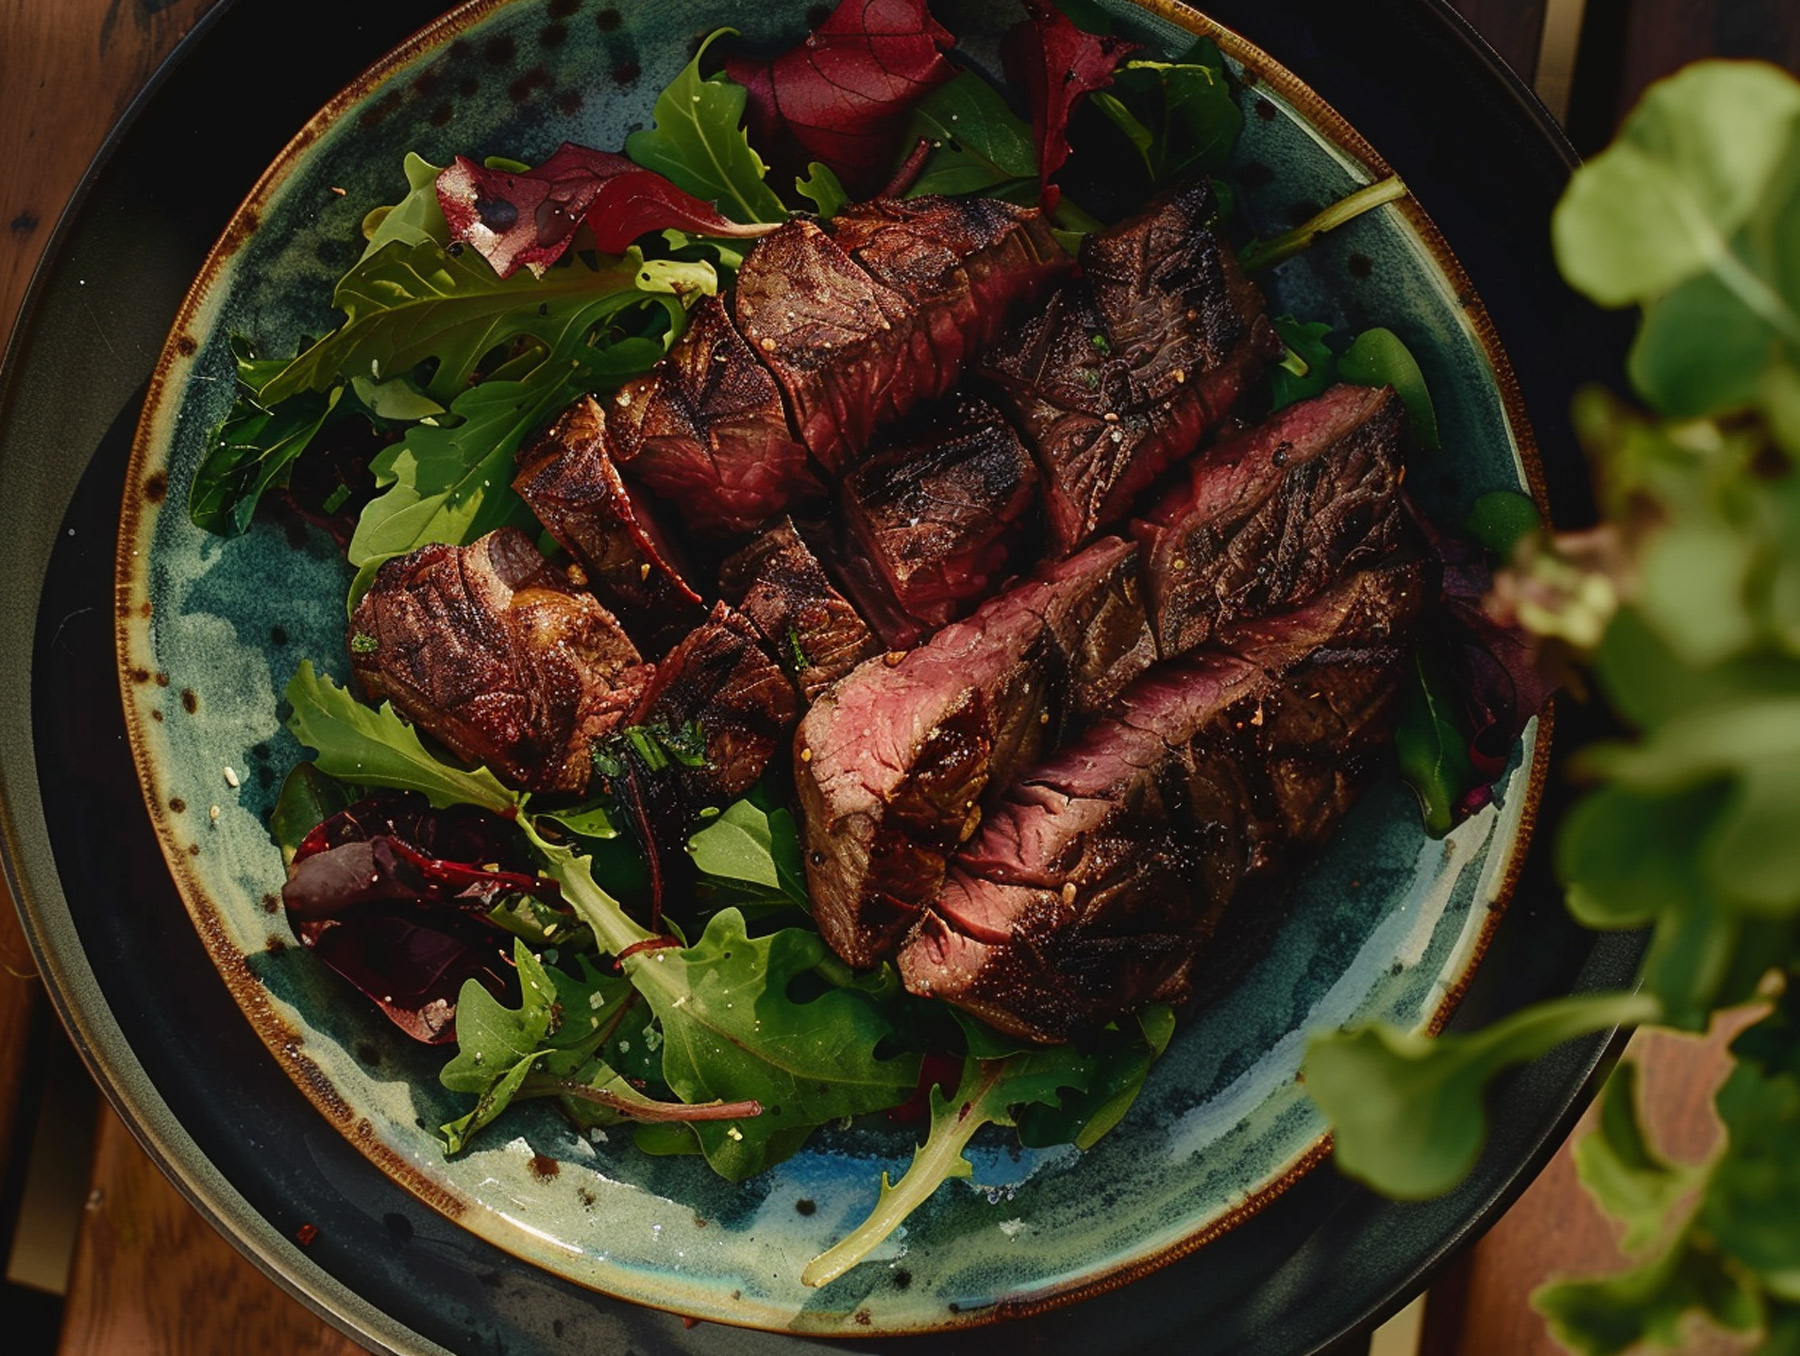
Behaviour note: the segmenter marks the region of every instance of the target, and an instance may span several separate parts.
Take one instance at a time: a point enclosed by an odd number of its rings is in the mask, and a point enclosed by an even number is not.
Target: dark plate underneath
[[[314,1111],[259,1045],[201,948],[167,874],[139,797],[119,714],[112,648],[112,557],[119,491],[143,387],[182,293],[229,214],[288,136],[356,72],[438,12],[427,0],[313,0],[301,12],[246,0],[209,17],[119,133],[57,236],[30,300],[0,395],[0,525],[10,546],[2,610],[13,635],[35,637],[0,656],[0,689],[31,696],[0,711],[0,777],[9,875],[58,1006],[119,1109],[180,1186],[265,1270],[358,1336],[402,1352],[772,1353],[802,1349],[985,1352],[992,1334],[824,1343],[701,1325],[606,1299],[535,1271],[457,1229],[387,1180]],[[1624,322],[1597,314],[1555,282],[1545,223],[1568,170],[1568,151],[1535,104],[1446,6],[1434,0],[1218,0],[1208,11],[1272,53],[1345,115],[1410,182],[1471,274],[1514,361],[1541,443],[1559,520],[1578,521],[1588,509],[1566,413],[1575,380],[1617,376],[1594,356],[1623,353]],[[1007,1349],[1094,1354],[1318,1352],[1395,1310],[1451,1251],[1477,1234],[1531,1181],[1581,1107],[1607,1043],[1597,1038],[1559,1051],[1501,1088],[1493,1140],[1470,1181],[1442,1201],[1397,1206],[1318,1170],[1252,1220],[1188,1258],[1108,1296],[1006,1326]],[[1628,983],[1641,947],[1636,937],[1586,935],[1565,918],[1540,842],[1456,1025],[1473,1024],[1538,997]],[[1553,826],[1566,794],[1553,776],[1540,821]],[[1556,742],[1565,749],[1581,738],[1579,718],[1563,712]],[[305,1251],[291,1240],[303,1223],[319,1230]]]

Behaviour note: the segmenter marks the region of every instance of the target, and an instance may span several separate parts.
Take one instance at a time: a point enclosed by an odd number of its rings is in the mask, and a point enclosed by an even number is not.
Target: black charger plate
[[[447,1223],[384,1176],[309,1107],[243,1021],[193,933],[148,824],[124,738],[112,655],[113,551],[121,484],[144,385],[185,288],[232,211],[293,130],[371,61],[439,12],[430,0],[315,0],[302,11],[242,0],[210,13],[115,132],[54,238],[11,349],[0,395],[0,522],[13,546],[3,608],[14,636],[34,638],[0,656],[0,683],[29,698],[0,712],[0,787],[8,876],[59,1011],[118,1110],[193,1203],[285,1288],[367,1344],[398,1352],[776,1353],[802,1350],[976,1352],[996,1339],[982,1330],[926,1338],[823,1342],[703,1325],[611,1300],[538,1272]],[[1280,59],[1357,127],[1417,190],[1474,281],[1512,358],[1540,441],[1557,520],[1578,523],[1590,510],[1566,411],[1578,379],[1616,380],[1626,322],[1596,312],[1558,284],[1548,247],[1547,217],[1574,157],[1534,99],[1442,0],[1218,0],[1207,11]],[[1613,1046],[1600,1037],[1565,1047],[1500,1087],[1493,1138],[1471,1179],[1441,1201],[1399,1206],[1318,1171],[1235,1231],[1145,1279],[1082,1304],[1006,1325],[1005,1343],[1016,1351],[1305,1353],[1333,1349],[1399,1307],[1444,1259],[1500,1215],[1561,1142]],[[1563,914],[1542,835],[1455,1026],[1474,1025],[1536,998],[1629,983],[1642,941],[1580,932]],[[1582,740],[1583,712],[1559,713],[1558,746]],[[1567,794],[1553,775],[1539,823],[1552,828]]]

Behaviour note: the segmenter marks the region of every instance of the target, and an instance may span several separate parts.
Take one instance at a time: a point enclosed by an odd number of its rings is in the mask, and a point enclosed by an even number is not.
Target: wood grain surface
[[[283,1293],[210,1228],[165,1181],[110,1110],[103,1109],[88,1204],[66,1305],[60,1356],[236,1356],[247,1351],[332,1356],[361,1350]],[[213,0],[0,0],[0,283],[0,335],[8,332],[45,239],[104,134],[176,40],[203,14]],[[1617,1261],[1612,1235],[1576,1185],[1567,1148],[1496,1229],[1459,1262],[1434,1292],[1425,1327],[1426,1356],[1545,1356],[1557,1350],[1525,1303],[1529,1290],[1551,1273],[1596,1273]],[[1772,56],[1800,69],[1800,7],[1782,0],[1637,0],[1612,6],[1618,47],[1605,54],[1616,75],[1606,112],[1612,118],[1649,81],[1708,51]],[[1699,1154],[1714,1131],[1706,1098],[1719,1069],[1718,1039],[1710,1045],[1660,1038],[1640,1046],[1653,1118],[1676,1155]],[[0,1146],[17,1143],[13,1114],[31,1014],[40,995],[9,902],[0,915]],[[1456,0],[1457,6],[1528,79],[1534,67],[1545,0]]]

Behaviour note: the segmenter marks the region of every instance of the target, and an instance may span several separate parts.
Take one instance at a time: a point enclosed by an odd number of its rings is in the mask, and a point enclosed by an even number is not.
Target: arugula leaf
[[[443,246],[449,243],[449,230],[440,206],[436,185],[443,167],[433,165],[415,153],[409,151],[404,159],[403,169],[410,191],[399,204],[375,208],[363,219],[362,228],[366,243],[361,259],[365,261],[394,240],[413,245],[431,242]]]
[[[659,95],[654,108],[654,127],[627,136],[624,152],[637,164],[657,172],[698,199],[714,202],[724,214],[744,224],[786,221],[789,212],[764,179],[767,167],[750,145],[743,127],[748,91],[723,73],[704,80],[699,75],[699,64],[714,40],[737,31],[723,27],[707,37],[691,61]]]
[[[1542,530],[1542,518],[1535,503],[1527,496],[1514,491],[1498,490],[1483,494],[1476,499],[1463,525],[1464,533],[1503,562],[1513,555],[1520,542]]]
[[[381,563],[435,541],[462,546],[501,526],[535,527],[530,511],[510,489],[515,454],[527,437],[555,413],[591,389],[608,387],[652,365],[665,349],[657,339],[622,339],[600,348],[586,341],[589,313],[573,315],[556,348],[514,378],[511,365],[458,397],[449,410],[456,424],[419,424],[370,463],[378,484],[389,487],[363,509],[350,543],[348,558],[361,571],[346,606],[352,611]]]
[[[1422,371],[1409,349],[1391,330],[1376,327],[1361,332],[1337,361],[1338,378],[1343,381],[1366,386],[1392,386],[1406,408],[1414,436],[1427,449],[1436,450],[1441,446],[1436,414]]]
[[[1315,1034],[1309,1042],[1303,1068],[1304,1087],[1334,1126],[1336,1163],[1343,1172],[1400,1199],[1421,1199],[1446,1192],[1472,1168],[1486,1136],[1485,1086],[1500,1069],[1533,1059],[1569,1039],[1624,1024],[1659,1020],[1662,1004],[1646,994],[1594,994],[1555,1000],[1522,1009],[1477,1032],[1432,1037],[1379,1024],[1353,1030]]]
[[[825,1285],[859,1263],[947,1180],[971,1176],[973,1169],[963,1152],[977,1131],[989,1124],[1008,1126],[1016,1124],[1015,1108],[1041,1104],[1058,1106],[1066,1090],[1088,1093],[1095,1074],[1093,1059],[1071,1046],[1039,1048],[999,1059],[967,1059],[955,1096],[947,1099],[936,1085],[930,1091],[930,1125],[926,1143],[915,1150],[912,1162],[897,1184],[883,1172],[878,1203],[869,1217],[830,1249],[813,1259],[801,1273],[802,1283],[814,1287]]]
[[[1166,1004],[1153,1004],[1123,1022],[1125,1030],[1109,1029],[1099,1036],[1099,1049],[1089,1049],[1096,1062],[1085,1089],[1067,1091],[1055,1106],[1040,1102],[1020,1108],[1017,1119],[1020,1143],[1030,1148],[1069,1143],[1084,1151],[1091,1148],[1122,1119],[1138,1097],[1152,1064],[1165,1050],[1177,1024],[1173,1009]]]
[[[504,1111],[534,1072],[564,1078],[581,1070],[610,1035],[624,1011],[631,989],[624,980],[601,975],[583,960],[584,979],[577,980],[556,967],[543,965],[522,940],[515,940],[514,957],[520,980],[521,1004],[517,1011],[506,1007],[475,980],[465,981],[458,998],[456,1022],[459,1052],[440,1072],[440,1082],[450,1091],[478,1094],[473,1111],[441,1127],[450,1154],[460,1153],[472,1135]]]
[[[707,884],[731,894],[740,894],[755,900],[771,900],[809,909],[810,901],[805,882],[800,836],[792,812],[759,787],[757,792],[734,802],[688,838],[688,851]]]
[[[898,1105],[914,1090],[919,1060],[907,1054],[881,1060],[874,1052],[894,1030],[876,1003],[861,991],[832,987],[805,1003],[788,998],[791,983],[826,959],[825,943],[813,931],[789,927],[766,937],[749,938],[737,908],[716,913],[693,946],[634,950],[622,961],[627,976],[657,1016],[663,1032],[663,1076],[671,1091],[684,1102],[756,1100],[763,1112],[755,1117],[694,1124],[693,1131],[712,1169],[738,1182],[794,1153],[818,1124]],[[550,873],[562,883],[564,897],[593,929],[601,945],[616,955],[651,937],[596,885],[588,861],[542,843],[551,859]]]
[[[447,407],[472,383],[487,356],[522,337],[534,337],[553,348],[580,319],[590,329],[608,315],[644,299],[640,274],[691,270],[693,287],[704,291],[709,265],[646,261],[635,249],[616,259],[601,256],[592,266],[578,255],[539,279],[522,272],[503,280],[472,250],[454,256],[433,240],[399,241],[354,266],[337,285],[333,303],[347,318],[338,329],[301,353],[261,391],[263,401],[272,405],[304,390],[325,390],[347,375],[389,378],[410,373],[429,360],[436,364],[422,390]]]
[[[1331,326],[1322,322],[1303,322],[1289,315],[1274,318],[1272,324],[1287,349],[1284,359],[1270,370],[1273,394],[1273,409],[1277,410],[1321,394],[1336,378],[1336,354],[1325,342]]]
[[[435,808],[467,803],[502,814],[513,814],[524,801],[482,766],[466,771],[448,765],[426,751],[413,727],[402,721],[387,702],[378,711],[360,704],[327,676],[316,672],[311,660],[303,660],[284,693],[293,710],[286,724],[301,742],[317,751],[316,766],[328,775],[359,785],[417,790],[425,794]]]
[[[189,517],[198,528],[221,535],[239,535],[247,530],[262,494],[272,486],[285,483],[290,466],[329,420],[345,391],[340,384],[326,393],[308,392],[273,407],[260,401],[246,384],[240,384],[238,398],[227,417],[211,432],[202,462],[189,489]]]
[[[814,201],[819,219],[827,222],[849,203],[850,198],[835,172],[827,165],[817,161],[809,162],[807,176],[796,180],[796,192]]]
[[[934,90],[914,107],[900,143],[909,150],[920,138],[930,142],[934,148],[906,195],[988,193],[1026,183],[1034,185],[1038,174],[1038,154],[1030,126],[1013,113],[1002,95],[979,74],[966,70]]]
[[[1219,175],[1226,169],[1242,129],[1243,116],[1231,91],[1215,46],[1209,43],[1189,55],[1203,58],[1180,62],[1130,61],[1115,72],[1112,90],[1089,97],[1121,129],[1138,149],[1153,183],[1172,183],[1193,174]]]
[[[308,834],[321,823],[347,808],[355,799],[343,784],[321,772],[312,762],[300,762],[292,769],[284,781],[269,819],[270,834],[282,852],[284,865],[291,867],[297,849]]]
[[[1440,839],[1458,823],[1464,794],[1484,782],[1469,759],[1469,734],[1440,653],[1428,641],[1416,647],[1407,678],[1401,714],[1395,736],[1402,777],[1420,798],[1427,833]]]

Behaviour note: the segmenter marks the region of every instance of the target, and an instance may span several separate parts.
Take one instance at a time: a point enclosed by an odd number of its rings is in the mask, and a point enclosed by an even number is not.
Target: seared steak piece
[[[739,271],[732,307],[739,330],[781,385],[798,437],[827,470],[835,472],[869,445],[876,430],[925,401],[944,395],[957,384],[967,355],[998,335],[1016,305],[1040,293],[1068,264],[1039,212],[998,203],[922,199],[915,202],[876,202],[847,210],[830,235],[810,221],[793,220],[759,242]]]
[[[922,413],[925,430],[861,461],[840,482],[846,580],[889,646],[904,649],[969,610],[1011,572],[1020,538],[1035,505],[1037,468],[1009,424],[987,402],[965,396],[946,407],[934,406]]]
[[[1221,635],[1233,645],[1153,668],[1120,699],[1118,711],[1020,777],[950,864],[943,890],[897,957],[908,990],[947,999],[1018,1036],[1058,1042],[1156,997],[1181,998],[1195,954],[1232,900],[1258,888],[1328,836],[1366,781],[1392,733],[1409,642],[1429,591],[1425,562],[1413,557],[1353,575],[1302,609]]]
[[[1209,226],[1217,210],[1205,180],[1161,198],[1137,217],[1086,238],[1080,253],[1082,272],[994,351],[983,368],[1000,386],[1010,413],[1040,462],[1052,547],[1062,555],[1127,514],[1134,498],[1171,465],[1188,456],[1280,349],[1257,290],[1243,278],[1224,239]]]
[[[1281,610],[1303,602],[1352,568],[1385,555],[1399,540],[1402,518],[1399,488],[1405,410],[1391,389],[1338,386],[1318,397],[1289,407],[1248,433],[1220,443],[1189,463],[1187,483],[1175,487],[1133,530],[1144,550],[1152,619],[1162,655],[1171,657],[1206,643],[1219,627],[1237,617]]]
[[[566,410],[538,440],[521,451],[514,487],[546,529],[579,563],[590,587],[635,625],[666,641],[684,632],[704,615],[702,598],[687,581],[688,570],[674,545],[656,523],[647,495],[633,492],[621,476],[610,449],[611,439],[603,410],[592,397],[584,397]]]
[[[943,395],[958,385],[967,361],[996,342],[1022,308],[1043,296],[1071,265],[1042,213],[990,198],[929,195],[911,199],[882,199],[846,206],[829,224],[834,241],[883,286],[905,298],[916,309],[904,357],[896,352],[893,373],[901,382],[882,391],[889,416],[899,417],[914,400]],[[920,391],[908,391],[908,383],[919,383]]]
[[[719,574],[722,593],[755,625],[779,663],[797,685],[807,705],[859,663],[880,653],[881,646],[851,604],[835,589],[817,558],[785,516],[722,565]]]
[[[590,742],[611,732],[635,706],[651,672],[619,624],[590,594],[577,592],[547,564],[524,534],[509,527],[463,548],[432,544],[383,565],[351,618],[350,649],[353,667],[371,701],[390,700],[399,711],[465,759],[485,763],[506,781],[534,792],[582,792],[590,782]]]
[[[763,648],[760,636],[748,617],[720,602],[703,622],[660,662],[629,723],[659,727],[677,733],[697,725],[705,756],[700,766],[678,768],[677,776],[689,806],[721,805],[743,794],[759,779],[773,754],[790,740],[799,709],[793,686]]]
[[[989,787],[1002,787],[1055,737],[1067,717],[1092,710],[1122,689],[1155,656],[1137,592],[1135,549],[1107,539],[990,601],[909,654],[867,661],[823,695],[802,720],[796,739],[796,779],[805,825],[809,883],[815,918],[832,948],[853,965],[868,965],[890,953],[941,888],[946,857],[977,828]]]
[[[707,296],[693,307],[687,331],[651,372],[625,385],[610,401],[607,414],[615,456],[627,475],[681,508],[683,519],[698,532],[713,536],[744,534],[803,498],[823,494],[811,471],[806,449],[792,436],[780,388],[734,327],[721,299]]]

